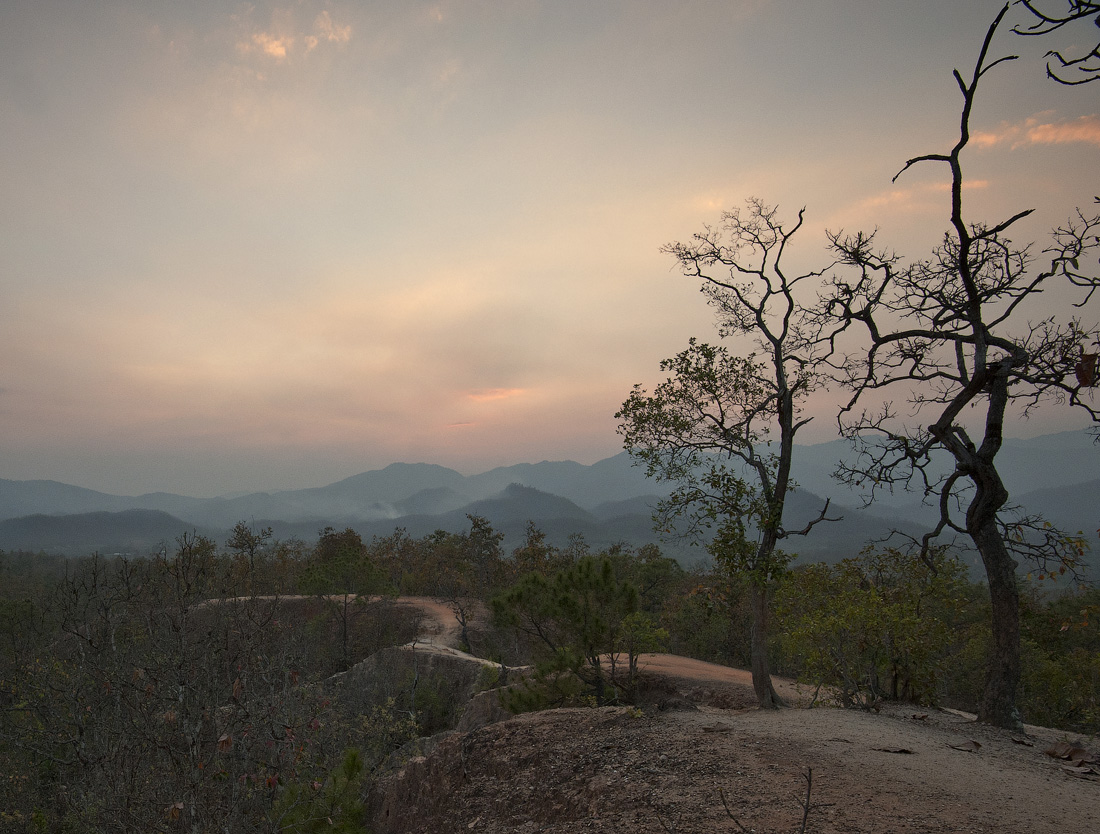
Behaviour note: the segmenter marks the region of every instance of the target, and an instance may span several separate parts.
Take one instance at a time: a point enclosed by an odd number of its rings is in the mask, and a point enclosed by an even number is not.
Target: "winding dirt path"
[[[1072,735],[1032,726],[1025,737],[974,723],[972,715],[891,703],[875,714],[824,707],[763,711],[756,708],[749,672],[667,654],[648,654],[641,658],[641,675],[656,694],[643,713],[624,708],[554,710],[527,714],[444,739],[433,753],[413,760],[382,785],[375,819],[377,830],[391,834],[430,832],[666,832],[706,834],[742,830],[773,834],[799,831],[808,770],[812,769],[813,789],[806,834],[1033,834],[1100,831],[1100,778],[1075,775],[1043,751]],[[425,616],[417,646],[452,652],[460,630],[448,603],[428,598],[403,598],[398,602],[417,607]],[[811,698],[791,681],[776,679],[776,688],[790,703],[805,706]],[[1095,751],[1096,739],[1079,741]]]

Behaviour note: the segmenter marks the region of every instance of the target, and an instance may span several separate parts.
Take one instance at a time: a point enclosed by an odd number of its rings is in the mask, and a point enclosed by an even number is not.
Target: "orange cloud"
[[[314,31],[320,39],[330,42],[345,43],[351,39],[351,25],[339,26],[333,20],[327,9],[319,14],[314,23]]]
[[[868,197],[857,204],[862,208],[881,208],[891,206],[910,206],[923,199],[929,194],[937,194],[949,191],[951,187],[947,182],[924,183],[912,188],[897,188]],[[963,186],[964,190],[978,190],[988,188],[989,180],[972,180],[964,182]]]
[[[1029,132],[1029,139],[1036,144],[1058,144],[1079,142],[1100,145],[1100,116],[1083,116],[1072,122],[1059,124],[1046,124],[1038,125]]]
[[[255,32],[237,43],[238,50],[245,54],[256,52],[278,60],[286,59],[294,50],[299,40],[304,44],[304,52],[308,54],[323,43],[347,43],[351,38],[352,30],[350,26],[337,24],[328,11],[322,11],[313,22],[312,31],[296,35],[288,33],[297,29],[289,12],[275,13],[272,32],[264,31]]]
[[[482,389],[471,392],[467,395],[469,399],[479,402],[486,402],[512,398],[526,393],[526,389],[518,388],[494,388],[492,389]]]
[[[972,135],[972,142],[979,147],[991,147],[1001,144],[1009,144],[1012,150],[1027,145],[1082,143],[1100,145],[1100,116],[1094,114],[1080,117],[1074,121],[1057,123],[1042,120],[1050,114],[1043,113],[1028,118],[1021,123],[1013,124],[1003,121],[996,130],[977,132]]]
[[[262,32],[253,34],[252,41],[259,49],[262,53],[268,56],[280,59],[285,58],[289,49],[293,45],[294,39],[291,37],[279,37],[271,35],[267,33]]]

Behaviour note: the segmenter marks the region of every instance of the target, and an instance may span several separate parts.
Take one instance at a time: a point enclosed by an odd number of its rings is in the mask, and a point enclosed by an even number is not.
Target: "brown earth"
[[[804,705],[810,700],[789,681],[777,681],[780,692],[800,707],[773,712],[755,709],[748,672],[663,654],[643,659],[647,706],[635,708],[565,709],[528,714],[473,729],[437,736],[382,778],[369,800],[375,832],[714,832],[797,832],[802,827],[808,775],[813,774],[805,831],[819,834],[871,832],[1100,832],[1100,776],[1069,772],[1068,763],[1043,753],[1065,733],[1030,726],[1026,737],[980,725],[961,713],[890,704],[875,714]],[[432,600],[423,607],[429,634],[417,641],[416,650],[432,650],[428,643],[453,644],[453,618],[445,605]],[[1078,743],[1095,751],[1095,739]]]

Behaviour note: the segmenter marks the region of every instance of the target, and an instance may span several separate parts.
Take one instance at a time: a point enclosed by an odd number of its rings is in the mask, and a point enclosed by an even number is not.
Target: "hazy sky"
[[[999,3],[982,0],[524,0],[204,2],[3,0],[0,23],[0,478],[49,478],[126,495],[159,489],[198,495],[319,485],[396,461],[429,461],[473,473],[501,464],[559,458],[591,463],[621,450],[613,415],[635,382],[655,383],[659,361],[683,348],[691,334],[716,339],[704,299],[659,250],[754,195],[779,205],[788,218],[806,206],[807,225],[795,254],[809,265],[823,258],[823,229],[880,228],[880,239],[905,255],[920,256],[940,237],[947,213],[944,169],[929,164],[890,180],[911,155],[948,150],[957,135],[959,96],[950,70],[968,70]],[[1026,56],[992,74],[971,122],[980,135],[966,158],[976,184],[967,197],[991,220],[1034,206],[1038,234],[1100,192],[1100,89],[1065,90],[1044,79],[1042,52],[1096,32],[1089,26],[1052,44],[1003,34],[994,49]],[[1079,424],[1052,413],[1010,433],[1029,436]],[[830,423],[823,417],[807,440],[829,439]]]

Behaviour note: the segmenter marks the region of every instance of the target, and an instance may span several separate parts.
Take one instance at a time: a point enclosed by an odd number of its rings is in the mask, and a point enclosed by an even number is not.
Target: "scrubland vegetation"
[[[592,552],[580,538],[564,548],[551,547],[532,525],[524,545],[505,555],[489,522],[473,516],[468,532],[411,538],[402,531],[364,543],[353,530],[324,530],[315,546],[279,541],[241,524],[226,548],[190,535],[146,559],[92,557],[66,561],[39,554],[6,553],[0,562],[0,802],[5,831],[106,831],[110,830],[359,831],[363,790],[385,758],[411,740],[449,728],[455,719],[454,694],[444,679],[379,669],[369,691],[349,700],[338,685],[344,671],[379,650],[414,639],[420,627],[411,609],[396,603],[402,595],[430,595],[449,602],[468,650],[501,665],[487,668],[480,685],[509,684],[501,696],[512,711],[561,705],[631,703],[644,688],[644,651],[665,650],[713,662],[744,666],[751,660],[752,596],[746,580],[715,569],[685,569],[652,546]],[[869,709],[891,698],[972,710],[980,696],[990,644],[986,590],[970,582],[949,553],[939,553],[933,566],[891,551],[871,550],[835,565],[808,565],[784,573],[773,586],[771,663],[779,673],[800,679],[824,701]],[[1024,682],[1021,702],[1028,721],[1089,733],[1100,732],[1100,592],[1032,582],[1024,596]]]

